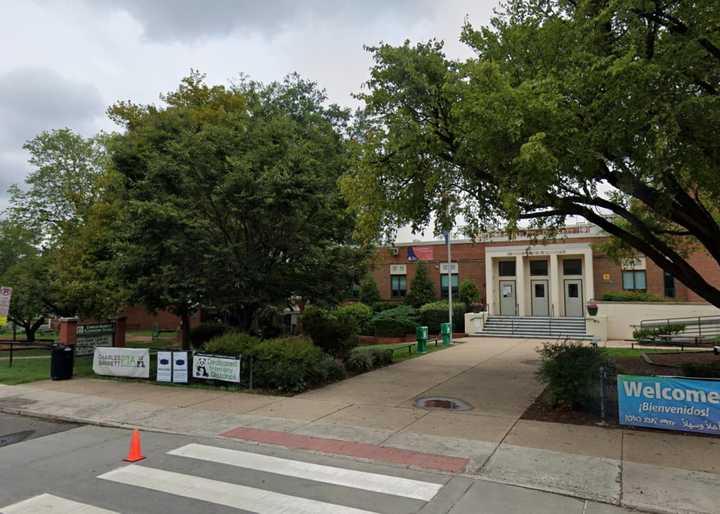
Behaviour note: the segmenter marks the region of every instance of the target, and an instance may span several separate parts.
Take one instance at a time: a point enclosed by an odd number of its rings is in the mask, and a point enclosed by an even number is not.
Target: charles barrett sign
[[[94,349],[93,366],[93,370],[96,374],[101,375],[141,378],[149,378],[149,349],[113,348],[106,348],[98,347]]]
[[[673,377],[655,377],[624,375],[618,375],[619,420],[621,424],[671,430],[706,433],[720,435],[720,381],[711,380],[688,379]]]

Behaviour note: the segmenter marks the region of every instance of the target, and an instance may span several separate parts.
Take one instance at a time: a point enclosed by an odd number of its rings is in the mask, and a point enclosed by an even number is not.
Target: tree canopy
[[[349,114],[335,106],[325,106],[325,96],[314,83],[292,76],[280,83],[266,85],[244,80],[230,87],[206,85],[202,75],[194,73],[183,80],[177,90],[162,97],[164,106],[118,103],[110,109],[110,116],[126,130],[112,141],[112,164],[122,178],[127,204],[122,269],[134,300],[154,309],[168,308],[185,319],[200,306],[208,307],[246,328],[261,305],[287,302],[291,296],[302,296],[305,300],[343,298],[361,275],[362,252],[350,244],[354,220],[338,190],[337,181],[349,164],[344,130]]]
[[[370,47],[374,62],[367,90],[359,96],[366,102],[362,137],[356,140],[354,169],[343,180],[343,192],[359,215],[359,234],[370,240],[385,230],[409,223],[418,229],[435,219],[438,232],[453,223],[447,213],[464,215],[471,236],[507,223],[511,232],[522,220],[551,230],[565,223],[568,216],[579,216],[601,227],[628,248],[644,254],[708,301],[720,306],[720,290],[712,285],[685,259],[688,249],[702,249],[720,263],[720,184],[718,180],[720,117],[720,5],[717,0],[699,3],[626,0],[511,0],[486,28],[463,27],[462,39],[476,54],[463,62],[446,58],[441,42]]]

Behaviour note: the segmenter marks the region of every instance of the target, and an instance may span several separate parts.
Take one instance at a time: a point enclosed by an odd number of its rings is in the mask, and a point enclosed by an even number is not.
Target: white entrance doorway
[[[583,317],[582,283],[582,279],[565,279],[564,282],[565,310],[565,316],[570,317]]]
[[[548,280],[533,279],[535,280],[531,280],[532,310],[532,316],[549,316],[548,287]]]
[[[500,292],[500,314],[506,316],[517,316],[516,285],[515,280],[499,280]]]

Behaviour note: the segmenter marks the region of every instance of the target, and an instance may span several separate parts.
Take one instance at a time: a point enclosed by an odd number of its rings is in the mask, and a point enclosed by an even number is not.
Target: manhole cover
[[[420,408],[435,409],[433,408],[461,411],[465,411],[473,409],[469,404],[461,400],[444,397],[423,397],[416,400],[415,405]]]

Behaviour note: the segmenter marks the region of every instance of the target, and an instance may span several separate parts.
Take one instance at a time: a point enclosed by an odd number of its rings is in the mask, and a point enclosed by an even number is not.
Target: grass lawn
[[[435,340],[428,340],[427,353],[421,354],[417,352],[416,343],[399,343],[391,344],[365,345],[356,347],[354,351],[365,351],[391,349],[394,349],[393,358],[393,363],[401,362],[409,359],[418,357],[444,349],[440,340],[435,345]],[[407,348],[411,347],[411,353]]]
[[[153,330],[128,330],[126,333],[127,337],[152,337],[154,332]],[[161,339],[173,339],[177,336],[175,331],[161,331],[158,337]]]
[[[50,359],[25,359],[21,360],[15,360],[11,369],[6,361],[0,361],[0,383],[8,385],[14,385],[50,379]],[[92,376],[92,357],[80,357],[75,359],[74,368],[74,377],[81,377]]]

